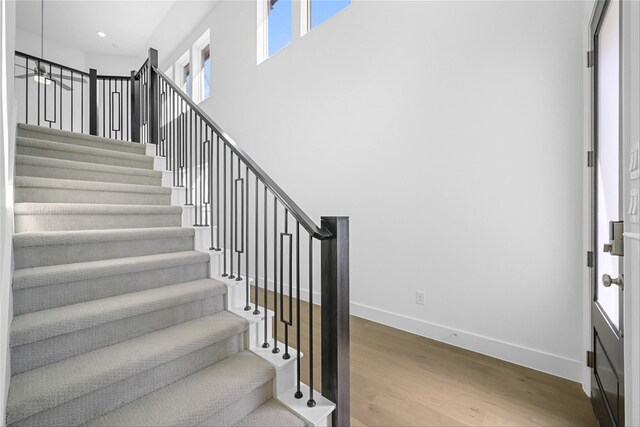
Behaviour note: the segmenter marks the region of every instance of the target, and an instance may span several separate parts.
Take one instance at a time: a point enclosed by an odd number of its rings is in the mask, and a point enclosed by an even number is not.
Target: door
[[[592,303],[591,311],[592,325],[592,378],[591,397],[600,426],[624,426],[623,291],[623,279],[622,212],[622,151],[620,125],[620,13],[621,3],[617,0],[601,0],[597,3],[591,27],[593,38],[593,132],[594,140],[592,188],[593,209],[592,214],[593,236]]]

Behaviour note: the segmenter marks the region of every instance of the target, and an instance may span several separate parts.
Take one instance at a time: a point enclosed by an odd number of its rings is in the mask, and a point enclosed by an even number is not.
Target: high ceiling
[[[143,55],[154,35],[161,32],[163,42],[168,44],[160,48],[172,51],[215,6],[220,0],[128,0],[44,0],[44,38],[90,53],[135,56]],[[19,0],[16,6],[17,28],[34,34],[40,37],[41,27],[41,0]],[[170,17],[171,25],[164,25],[162,29],[158,29],[158,24]],[[107,37],[101,38],[96,35],[98,31],[104,32]]]

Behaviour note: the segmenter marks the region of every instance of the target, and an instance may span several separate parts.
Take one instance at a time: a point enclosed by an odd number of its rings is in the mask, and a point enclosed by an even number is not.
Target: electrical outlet
[[[422,291],[416,291],[416,304],[420,305],[424,305],[425,303],[425,293]]]

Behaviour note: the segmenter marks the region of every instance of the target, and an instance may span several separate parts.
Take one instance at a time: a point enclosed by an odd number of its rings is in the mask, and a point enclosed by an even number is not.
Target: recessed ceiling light
[[[97,35],[102,38],[106,37],[106,34],[104,32],[100,31],[99,32],[98,30]]]

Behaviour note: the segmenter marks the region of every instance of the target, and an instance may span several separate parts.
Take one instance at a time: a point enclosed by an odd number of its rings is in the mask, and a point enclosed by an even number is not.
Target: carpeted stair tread
[[[264,404],[257,408],[241,420],[234,424],[235,427],[253,427],[270,426],[293,427],[303,427],[307,424],[292,413],[285,407],[276,400],[272,399]]]
[[[77,203],[14,203],[14,215],[25,215],[29,214],[34,215],[117,215],[121,214],[136,215],[163,214],[182,214],[182,208],[177,206],[139,205],[122,205],[114,204],[108,205]]]
[[[106,149],[90,147],[38,139],[19,137],[16,140],[16,150],[18,154],[30,154],[32,150],[41,150],[49,152],[58,152],[66,157],[79,156],[85,161],[90,163],[107,164],[115,164],[112,162],[126,162],[130,163],[127,167],[136,167],[146,169],[153,169],[153,158],[149,156]],[[51,153],[42,155],[36,154],[47,158],[51,157],[58,158]]]
[[[14,271],[13,280],[13,286],[14,290],[72,282],[126,274],[136,272],[160,269],[180,265],[198,264],[209,262],[210,257],[207,253],[196,251],[185,251],[183,252],[158,254],[135,257],[121,258],[80,263],[56,265],[21,269]]]
[[[182,208],[178,206],[160,205],[82,203],[42,203],[23,202],[14,204],[15,232],[56,231],[68,230],[111,229],[162,227],[173,227],[180,226],[182,219]]]
[[[145,154],[145,145],[131,142],[79,133],[45,127],[41,126],[19,123],[17,127],[17,135],[21,137],[28,137],[66,143],[95,147],[117,151],[121,151],[141,154]]]
[[[274,375],[274,369],[268,362],[249,352],[245,351],[234,355],[218,363],[125,405],[94,420],[87,425],[96,426],[155,426],[197,425],[239,400],[245,395],[271,380]]]
[[[11,424],[131,377],[184,356],[230,337],[245,332],[248,326],[245,320],[229,312],[224,311],[175,326],[48,365],[16,375],[11,378],[9,394],[7,402],[7,424]],[[230,374],[234,376],[238,374],[237,367]],[[252,368],[242,365],[242,369],[248,371]]]
[[[16,155],[16,164],[22,164],[34,166],[51,167],[66,169],[78,170],[96,172],[104,172],[122,175],[132,175],[156,178],[162,178],[162,172],[149,169],[144,169],[120,166],[99,164],[70,160],[50,158],[28,155]]]
[[[83,230],[61,231],[39,232],[29,232],[19,233],[14,236],[13,243],[15,248],[21,247],[59,245],[65,245],[100,242],[111,241],[130,241],[139,240],[162,239],[174,237],[185,237],[194,236],[195,232],[194,228],[178,227],[157,227],[155,228],[119,229],[97,230]]]
[[[171,189],[167,187],[148,185],[127,184],[117,183],[101,182],[61,179],[19,176],[15,178],[15,188],[34,187],[52,189],[86,190],[104,192],[144,193],[149,194],[171,195]]]
[[[15,317],[11,325],[11,347],[27,344],[59,335],[72,333],[76,331],[158,310],[226,293],[226,285],[213,279],[202,279],[196,281],[167,286],[81,303],[24,314]]]
[[[155,228],[142,228],[91,230],[30,232],[18,233],[14,235],[13,245],[14,249],[14,263],[15,269],[120,258],[192,250],[194,246],[195,230],[191,228],[171,227],[159,227]]]

